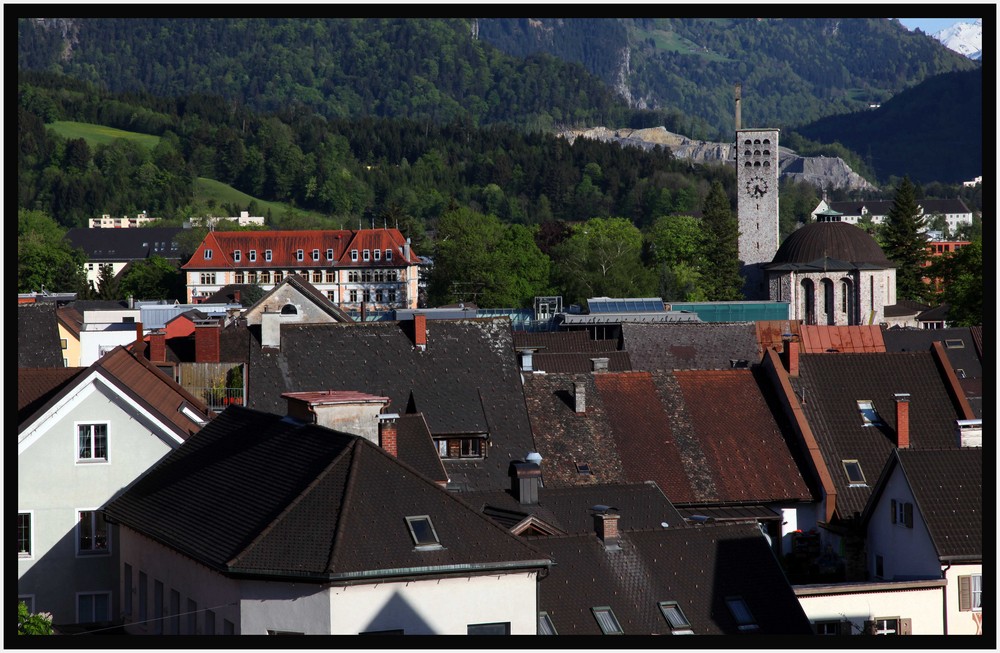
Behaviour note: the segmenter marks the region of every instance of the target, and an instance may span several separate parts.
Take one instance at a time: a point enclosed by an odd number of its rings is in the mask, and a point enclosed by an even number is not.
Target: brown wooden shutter
[[[896,525],[897,521],[897,503],[895,499],[891,499],[891,523]]]
[[[959,611],[971,611],[971,576],[959,576]]]
[[[913,503],[908,502],[904,504],[904,522],[905,526],[909,528],[913,528]]]
[[[912,622],[911,618],[901,618],[898,623],[897,635],[912,635]]]

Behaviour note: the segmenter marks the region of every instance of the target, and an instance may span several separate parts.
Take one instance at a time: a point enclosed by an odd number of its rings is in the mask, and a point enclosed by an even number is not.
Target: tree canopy
[[[923,231],[924,219],[919,213],[915,187],[907,176],[898,185],[892,205],[879,232],[882,241],[881,245],[888,259],[897,264],[896,278],[897,298],[923,302],[928,298],[929,290],[923,279],[925,275],[922,265],[927,256],[926,245],[927,239]]]

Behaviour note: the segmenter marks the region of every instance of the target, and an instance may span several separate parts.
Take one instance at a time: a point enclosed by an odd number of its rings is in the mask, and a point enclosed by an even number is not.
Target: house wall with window
[[[867,543],[869,572],[872,578],[896,579],[941,578],[941,567],[927,527],[916,507],[916,502],[901,470],[897,467],[889,479],[874,509],[869,526]],[[877,573],[880,565],[882,573]]]
[[[965,635],[983,635],[980,595],[982,584],[982,562],[971,564],[955,564],[942,566],[942,573],[947,581],[947,596],[946,601],[948,634]],[[993,625],[988,623],[987,627],[992,629]]]
[[[896,621],[896,634],[931,635],[945,634],[943,612],[944,588],[940,581],[896,583],[849,583],[819,586],[797,586],[793,587],[803,609],[818,635],[862,635],[867,622]]]
[[[449,578],[413,579],[342,586],[283,581],[235,580],[122,526],[120,535],[121,567],[131,566],[131,587],[124,587],[125,575],[120,573],[122,596],[132,594],[131,611],[122,610],[126,631],[132,634],[171,634],[172,614],[168,598],[173,590],[179,597],[179,604],[184,612],[191,601],[198,613],[190,623],[184,614],[179,620],[179,634],[224,634],[224,620],[234,625],[233,634],[262,635],[274,630],[287,633],[356,635],[362,632],[403,630],[404,634],[467,634],[470,624],[508,624],[510,634],[535,634],[537,626],[536,572],[497,573]],[[145,602],[139,596],[139,572],[147,577]],[[164,598],[160,604],[155,599],[154,579],[160,581]],[[213,611],[213,619],[207,619],[207,610]],[[164,623],[163,630],[158,630],[157,623]],[[145,615],[139,612],[144,603]]]
[[[94,511],[181,442],[172,438],[121,392],[96,375],[60,400],[45,417],[36,420],[18,436],[18,511],[30,513],[30,554],[18,556],[18,593],[35,596],[35,610],[51,612],[55,624],[114,619],[118,602],[115,574],[118,564],[115,532],[98,516],[85,514],[81,531],[81,511]],[[85,610],[97,610],[89,616],[76,614],[80,601]]]
[[[71,330],[60,321],[57,324],[60,341],[60,347],[62,354],[65,367],[79,367],[81,355],[79,334]]]

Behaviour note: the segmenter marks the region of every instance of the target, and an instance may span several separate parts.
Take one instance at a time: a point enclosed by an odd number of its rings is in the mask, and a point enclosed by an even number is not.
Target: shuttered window
[[[982,578],[980,573],[973,575],[959,576],[959,607],[960,611],[981,611],[981,586]]]

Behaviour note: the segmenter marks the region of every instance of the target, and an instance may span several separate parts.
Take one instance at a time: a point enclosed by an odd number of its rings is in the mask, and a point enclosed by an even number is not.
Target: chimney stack
[[[909,401],[910,395],[907,393],[895,393],[896,407],[896,419],[897,447],[902,449],[909,447]]]
[[[603,372],[608,371],[609,358],[605,357],[599,357],[590,359],[592,364],[592,372]]]
[[[218,322],[213,321],[211,322],[203,322],[195,325],[195,361],[199,363],[213,362],[216,363],[220,362],[220,334]]]
[[[799,377],[799,343],[789,340],[786,344],[787,359],[788,375],[791,377]]]
[[[140,322],[135,322],[135,331],[136,333],[135,337],[136,349],[142,346],[144,341],[144,333],[143,324]]]
[[[982,447],[982,418],[979,419],[957,420],[957,427],[958,443],[961,448],[977,447]]]
[[[586,411],[585,382],[574,382],[574,411],[577,413],[583,413]]]
[[[533,462],[513,461],[510,466],[509,473],[511,480],[511,492],[521,505],[533,505],[538,503],[538,491],[541,479],[541,473],[540,466]]]
[[[615,512],[609,512],[617,509],[612,507],[600,505],[590,508],[594,511],[595,525],[595,530],[598,537],[604,544],[606,549],[619,549],[619,530],[618,523],[620,515]]]
[[[397,430],[397,421],[400,416],[396,413],[388,413],[378,415],[379,425],[379,445],[388,453],[394,457],[398,457]]]
[[[533,355],[536,350],[532,348],[520,349],[521,357],[521,370],[527,372],[533,371]]]
[[[416,348],[422,351],[426,350],[427,342],[426,315],[418,313],[415,313],[413,317],[414,331],[414,344]]]
[[[165,333],[161,330],[156,330],[150,333],[149,346],[149,361],[156,363],[161,363],[166,362],[165,339]]]

